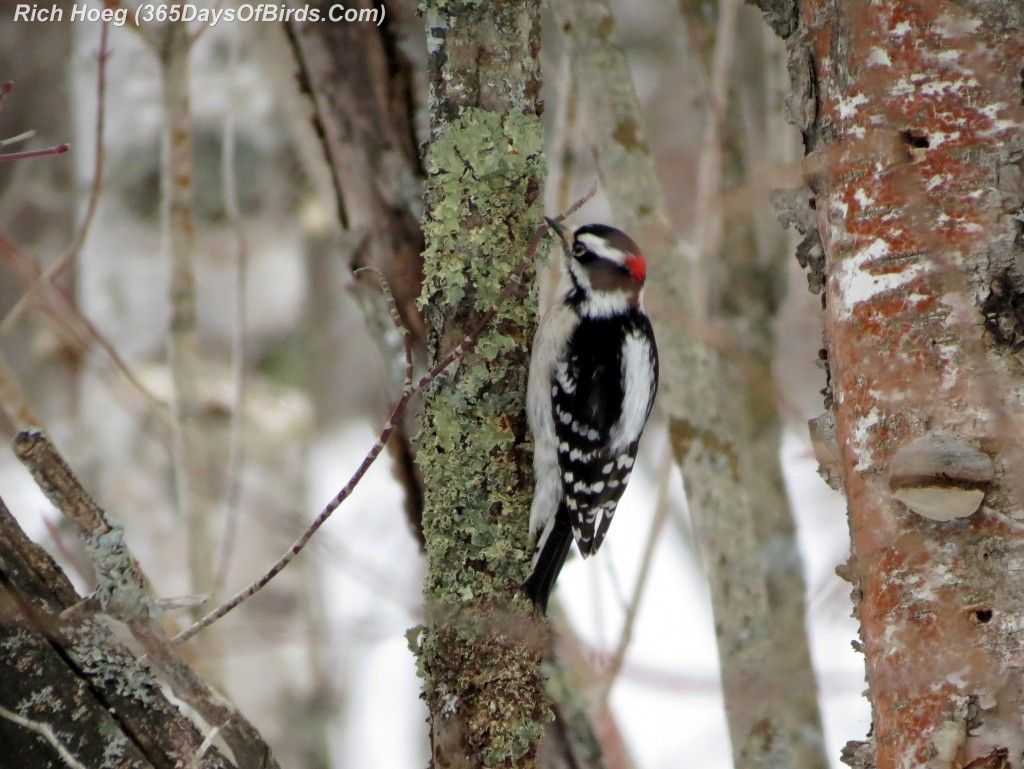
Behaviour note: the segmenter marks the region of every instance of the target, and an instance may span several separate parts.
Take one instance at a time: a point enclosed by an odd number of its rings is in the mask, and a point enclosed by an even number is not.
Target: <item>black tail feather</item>
[[[524,591],[542,613],[546,614],[549,597],[566,559],[573,540],[569,517],[563,501],[557,511],[554,526],[540,554],[533,572],[523,586]]]

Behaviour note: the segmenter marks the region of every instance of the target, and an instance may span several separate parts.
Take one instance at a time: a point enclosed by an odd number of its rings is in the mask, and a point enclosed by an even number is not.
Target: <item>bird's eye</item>
[[[587,253],[587,249],[582,243],[576,242],[573,246],[572,251],[573,255],[578,258],[583,257]]]

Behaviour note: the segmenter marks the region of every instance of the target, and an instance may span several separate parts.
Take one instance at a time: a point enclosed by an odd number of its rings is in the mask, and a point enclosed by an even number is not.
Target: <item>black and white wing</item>
[[[554,374],[552,406],[557,440],[557,453],[565,506],[573,534],[582,555],[587,557],[599,549],[631,474],[641,433],[649,415],[657,387],[657,353],[648,319],[641,312],[578,327],[569,342],[564,360],[557,362]]]

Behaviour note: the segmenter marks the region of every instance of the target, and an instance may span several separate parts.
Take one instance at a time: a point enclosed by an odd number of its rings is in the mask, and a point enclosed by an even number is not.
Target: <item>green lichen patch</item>
[[[423,527],[428,566],[424,587],[429,621],[409,634],[430,712],[434,765],[536,768],[536,745],[549,714],[540,666],[543,646],[524,636],[536,623],[525,615],[528,602],[519,594],[531,557],[527,522],[533,489],[525,414],[525,397],[530,341],[537,319],[537,292],[530,281],[514,289],[468,353],[425,393],[417,461],[422,471],[425,489]],[[462,342],[510,284],[542,215],[538,203],[544,168],[541,125],[537,113],[539,21],[535,2],[476,4],[438,0],[424,3],[430,56],[433,134],[423,161],[428,175],[423,226],[425,239],[423,288],[419,301],[427,328],[431,360],[436,361]]]
[[[506,303],[459,367],[442,378],[427,398],[419,458],[427,492],[424,526],[430,567],[426,590],[433,601],[460,603],[486,596],[507,601],[523,578],[528,547],[527,515],[532,488],[522,446],[526,438],[524,404],[529,338],[536,323],[536,295],[532,287],[526,287]],[[476,324],[476,319],[496,301],[523,258],[529,237],[541,216],[534,199],[543,161],[540,123],[535,116],[471,108],[438,130],[424,160],[430,177],[425,220],[425,280],[420,302],[432,334],[435,358],[446,353]]]
[[[421,648],[431,674],[424,694],[434,718],[434,742],[443,752],[453,739],[479,759],[481,768],[525,766],[524,759],[535,758],[535,746],[543,732],[544,724],[551,719],[544,694],[544,679],[540,672],[541,643],[531,623],[523,623],[520,617],[490,614],[486,624],[482,621],[472,625],[462,622],[435,623],[436,630],[424,638]]]

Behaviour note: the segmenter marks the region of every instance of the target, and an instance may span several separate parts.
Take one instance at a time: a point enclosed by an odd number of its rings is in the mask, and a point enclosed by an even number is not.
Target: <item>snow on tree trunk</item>
[[[799,252],[812,269],[812,286],[823,287],[828,373],[826,407],[831,409],[839,451],[830,472],[840,480],[848,498],[852,556],[842,573],[854,583],[873,712],[873,742],[851,744],[845,758],[852,767],[1024,766],[1024,680],[1021,673],[1024,578],[1024,489],[1019,444],[1024,341],[1021,159],[1024,133],[1021,66],[1024,61],[1024,6],[1017,0],[978,2],[802,0],[799,27],[789,41],[794,92],[789,107],[804,136],[811,209],[791,212],[806,235]],[[981,509],[970,516],[970,506],[985,494]]]

